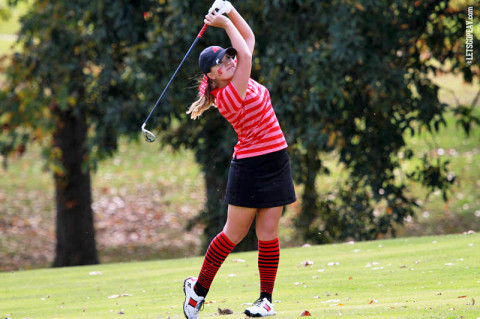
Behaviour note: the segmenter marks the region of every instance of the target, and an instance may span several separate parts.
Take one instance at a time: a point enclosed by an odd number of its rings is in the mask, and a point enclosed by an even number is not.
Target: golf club
[[[166,91],[175,77],[181,67],[190,53],[197,43],[198,41],[203,35],[208,26],[207,24],[204,24],[197,36],[179,65],[171,78],[164,89],[159,98],[144,122],[141,129],[145,136],[145,140],[150,143],[155,141],[156,137],[153,133],[145,129],[146,124],[149,119],[156,108],[163,97]],[[217,13],[220,10],[216,9]]]

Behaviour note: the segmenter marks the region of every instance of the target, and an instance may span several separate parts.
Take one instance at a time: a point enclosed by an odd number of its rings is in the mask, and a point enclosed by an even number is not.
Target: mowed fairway
[[[480,318],[480,234],[458,235],[401,239],[283,249],[274,298],[278,318],[296,318],[306,309],[316,318]],[[0,318],[181,318],[183,297],[182,284],[185,277],[197,274],[203,258],[198,257],[171,260],[53,269],[0,273]],[[220,309],[230,309],[234,313],[224,318],[242,318],[246,303],[251,302],[257,297],[259,286],[258,282],[256,252],[230,254],[217,276],[200,317],[209,317],[217,315]]]

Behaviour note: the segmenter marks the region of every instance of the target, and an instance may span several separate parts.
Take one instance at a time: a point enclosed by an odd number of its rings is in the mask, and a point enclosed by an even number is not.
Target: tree
[[[0,102],[2,135],[0,139],[1,154],[23,151],[27,144],[35,142],[41,145],[55,181],[55,196],[57,212],[56,223],[57,238],[55,266],[81,265],[98,263],[93,220],[90,173],[98,160],[116,151],[118,135],[138,135],[138,127],[133,128],[134,122],[139,123],[141,114],[136,109],[137,94],[133,88],[135,84],[127,80],[129,72],[128,59],[131,48],[145,40],[145,9],[156,5],[151,1],[87,1],[63,2],[42,0],[31,3],[29,10],[21,19],[21,28],[18,41],[22,50],[12,55],[7,72],[7,86],[2,90]],[[14,6],[19,1],[11,1]]]

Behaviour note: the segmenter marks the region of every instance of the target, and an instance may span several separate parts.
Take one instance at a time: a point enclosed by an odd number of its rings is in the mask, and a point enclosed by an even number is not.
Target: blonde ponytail
[[[210,93],[214,88],[214,84],[212,80],[208,78],[207,85],[205,89],[204,95],[198,94],[197,100],[192,103],[186,113],[191,115],[191,119],[196,119],[199,117],[207,110],[212,106],[217,107],[215,103],[215,97]],[[203,75],[199,82],[201,83],[203,79]]]

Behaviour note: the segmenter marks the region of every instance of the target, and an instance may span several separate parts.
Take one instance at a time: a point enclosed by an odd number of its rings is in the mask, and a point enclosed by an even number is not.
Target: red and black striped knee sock
[[[278,238],[270,241],[261,241],[259,240],[258,244],[259,248],[258,257],[258,264],[260,279],[260,299],[265,297],[271,302],[271,298],[274,287],[277,271],[279,263],[280,253],[280,247]]]
[[[217,272],[226,258],[234,248],[235,244],[230,241],[227,236],[222,232],[215,237],[210,244],[207,250],[201,270],[198,279],[197,283],[195,287],[195,291],[200,295],[206,296],[206,295]]]

